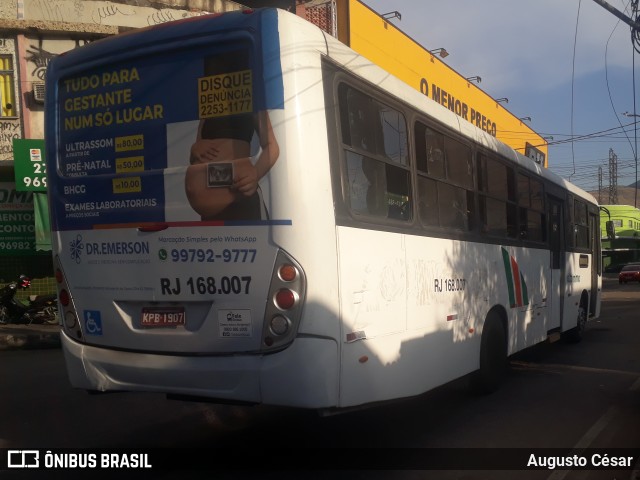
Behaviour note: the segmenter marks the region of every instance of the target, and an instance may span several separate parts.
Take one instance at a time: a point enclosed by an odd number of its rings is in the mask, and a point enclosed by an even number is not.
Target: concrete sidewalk
[[[21,324],[0,324],[0,351],[20,349],[33,349],[56,348],[60,348],[60,325],[47,325],[33,324],[29,325]]]

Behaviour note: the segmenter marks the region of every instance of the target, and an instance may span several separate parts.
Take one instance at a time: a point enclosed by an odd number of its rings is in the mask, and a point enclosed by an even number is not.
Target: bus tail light
[[[291,282],[295,280],[297,276],[297,269],[293,265],[289,264],[285,264],[280,267],[278,271],[280,279],[286,282]]]
[[[277,255],[273,271],[268,298],[270,299],[266,306],[263,326],[262,343],[262,351],[280,349],[292,342],[297,332],[301,317],[306,291],[306,278],[300,265],[284,251],[280,250]]]
[[[272,334],[277,336],[281,336],[286,334],[290,328],[290,324],[289,320],[285,317],[281,315],[276,315],[271,319],[270,324],[270,329]]]
[[[276,293],[275,298],[275,302],[276,306],[282,310],[289,310],[295,305],[296,297],[295,293],[289,289],[281,289]]]
[[[63,327],[69,336],[77,340],[82,340],[83,336],[81,322],[79,322],[73,299],[68,286],[64,272],[61,267],[59,259],[57,256],[54,261],[55,265],[55,276],[57,284],[59,313],[63,321]]]
[[[70,298],[68,293],[66,289],[61,289],[58,296],[60,302],[63,307],[67,307],[68,306],[70,302]]]

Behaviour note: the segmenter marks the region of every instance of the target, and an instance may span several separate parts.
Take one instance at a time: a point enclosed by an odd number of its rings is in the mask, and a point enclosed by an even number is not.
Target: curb
[[[60,326],[56,325],[17,325],[9,324],[7,325],[0,325],[0,351],[11,350],[41,349],[60,348],[61,344],[60,337]]]

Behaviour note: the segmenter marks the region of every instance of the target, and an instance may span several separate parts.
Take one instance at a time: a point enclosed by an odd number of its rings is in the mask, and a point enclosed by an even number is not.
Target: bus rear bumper
[[[280,352],[267,355],[192,356],[163,355],[138,352],[127,352],[80,344],[70,338],[63,332],[61,339],[69,379],[73,387],[94,391],[141,391],[251,403],[259,403],[306,408],[324,408],[338,406],[338,345],[330,339],[310,338],[297,338],[289,348]]]

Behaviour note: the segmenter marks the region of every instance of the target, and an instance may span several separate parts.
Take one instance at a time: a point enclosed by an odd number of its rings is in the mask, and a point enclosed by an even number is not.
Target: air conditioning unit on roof
[[[43,82],[34,82],[33,87],[33,97],[35,102],[43,104],[45,100],[45,83]]]

